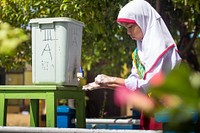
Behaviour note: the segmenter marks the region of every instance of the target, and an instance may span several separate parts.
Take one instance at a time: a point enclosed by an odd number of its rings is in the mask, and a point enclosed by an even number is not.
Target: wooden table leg
[[[31,99],[30,102],[30,126],[33,127],[38,127],[39,125],[39,99]]]
[[[7,112],[7,98],[6,100],[4,94],[0,94],[0,106],[1,110],[0,113],[0,126],[6,126]]]
[[[76,117],[77,122],[76,127],[79,128],[84,128],[86,127],[85,114],[85,92],[81,90],[69,90],[68,91],[67,86],[65,90],[58,91],[56,92],[57,98],[73,99],[75,100],[75,103]]]
[[[46,126],[49,127],[57,127],[57,119],[56,115],[57,111],[56,109],[57,105],[56,100],[57,99],[54,92],[47,92],[46,95]]]
[[[77,128],[85,128],[86,127],[85,114],[85,97],[84,92],[81,92],[80,90],[79,95],[79,99],[76,99],[76,103],[75,101],[76,105],[76,114],[77,124]]]

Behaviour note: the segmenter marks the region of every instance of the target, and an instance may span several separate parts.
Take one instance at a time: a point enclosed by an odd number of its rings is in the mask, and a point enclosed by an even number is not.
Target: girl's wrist
[[[110,82],[114,84],[116,83],[117,78],[115,77],[110,77]]]

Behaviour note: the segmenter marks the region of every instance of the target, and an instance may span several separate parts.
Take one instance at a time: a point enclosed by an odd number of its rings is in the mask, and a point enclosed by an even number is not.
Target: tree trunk
[[[156,0],[156,9],[159,14],[160,12],[160,0]]]

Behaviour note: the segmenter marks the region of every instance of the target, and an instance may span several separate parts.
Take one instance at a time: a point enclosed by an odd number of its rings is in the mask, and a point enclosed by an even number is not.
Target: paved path
[[[100,129],[89,129],[67,128],[54,128],[38,127],[15,127],[3,126],[5,127],[0,126],[0,133],[162,133],[162,131],[145,130],[116,130]]]

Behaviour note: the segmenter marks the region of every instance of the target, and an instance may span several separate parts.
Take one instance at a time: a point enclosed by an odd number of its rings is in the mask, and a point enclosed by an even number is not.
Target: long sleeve
[[[149,72],[146,76],[146,77],[145,81],[144,79],[140,79],[137,74],[138,73],[131,73],[127,79],[125,79],[125,86],[130,89],[133,90],[139,89],[143,92],[144,92],[148,91],[146,90],[148,87],[149,82],[152,77],[162,69],[163,62],[161,62],[155,66],[154,71]],[[132,69],[134,69],[133,67]]]
[[[136,67],[133,65],[131,72],[131,73],[125,81],[125,86],[130,89],[133,90],[139,89],[143,92],[147,92],[148,90],[149,82],[154,75],[161,71],[167,74],[173,69],[178,62],[176,62],[176,59],[181,57],[177,57],[176,50],[174,49],[170,49],[165,55],[161,57],[157,63],[146,75],[145,81],[144,79],[140,79],[137,73]]]

